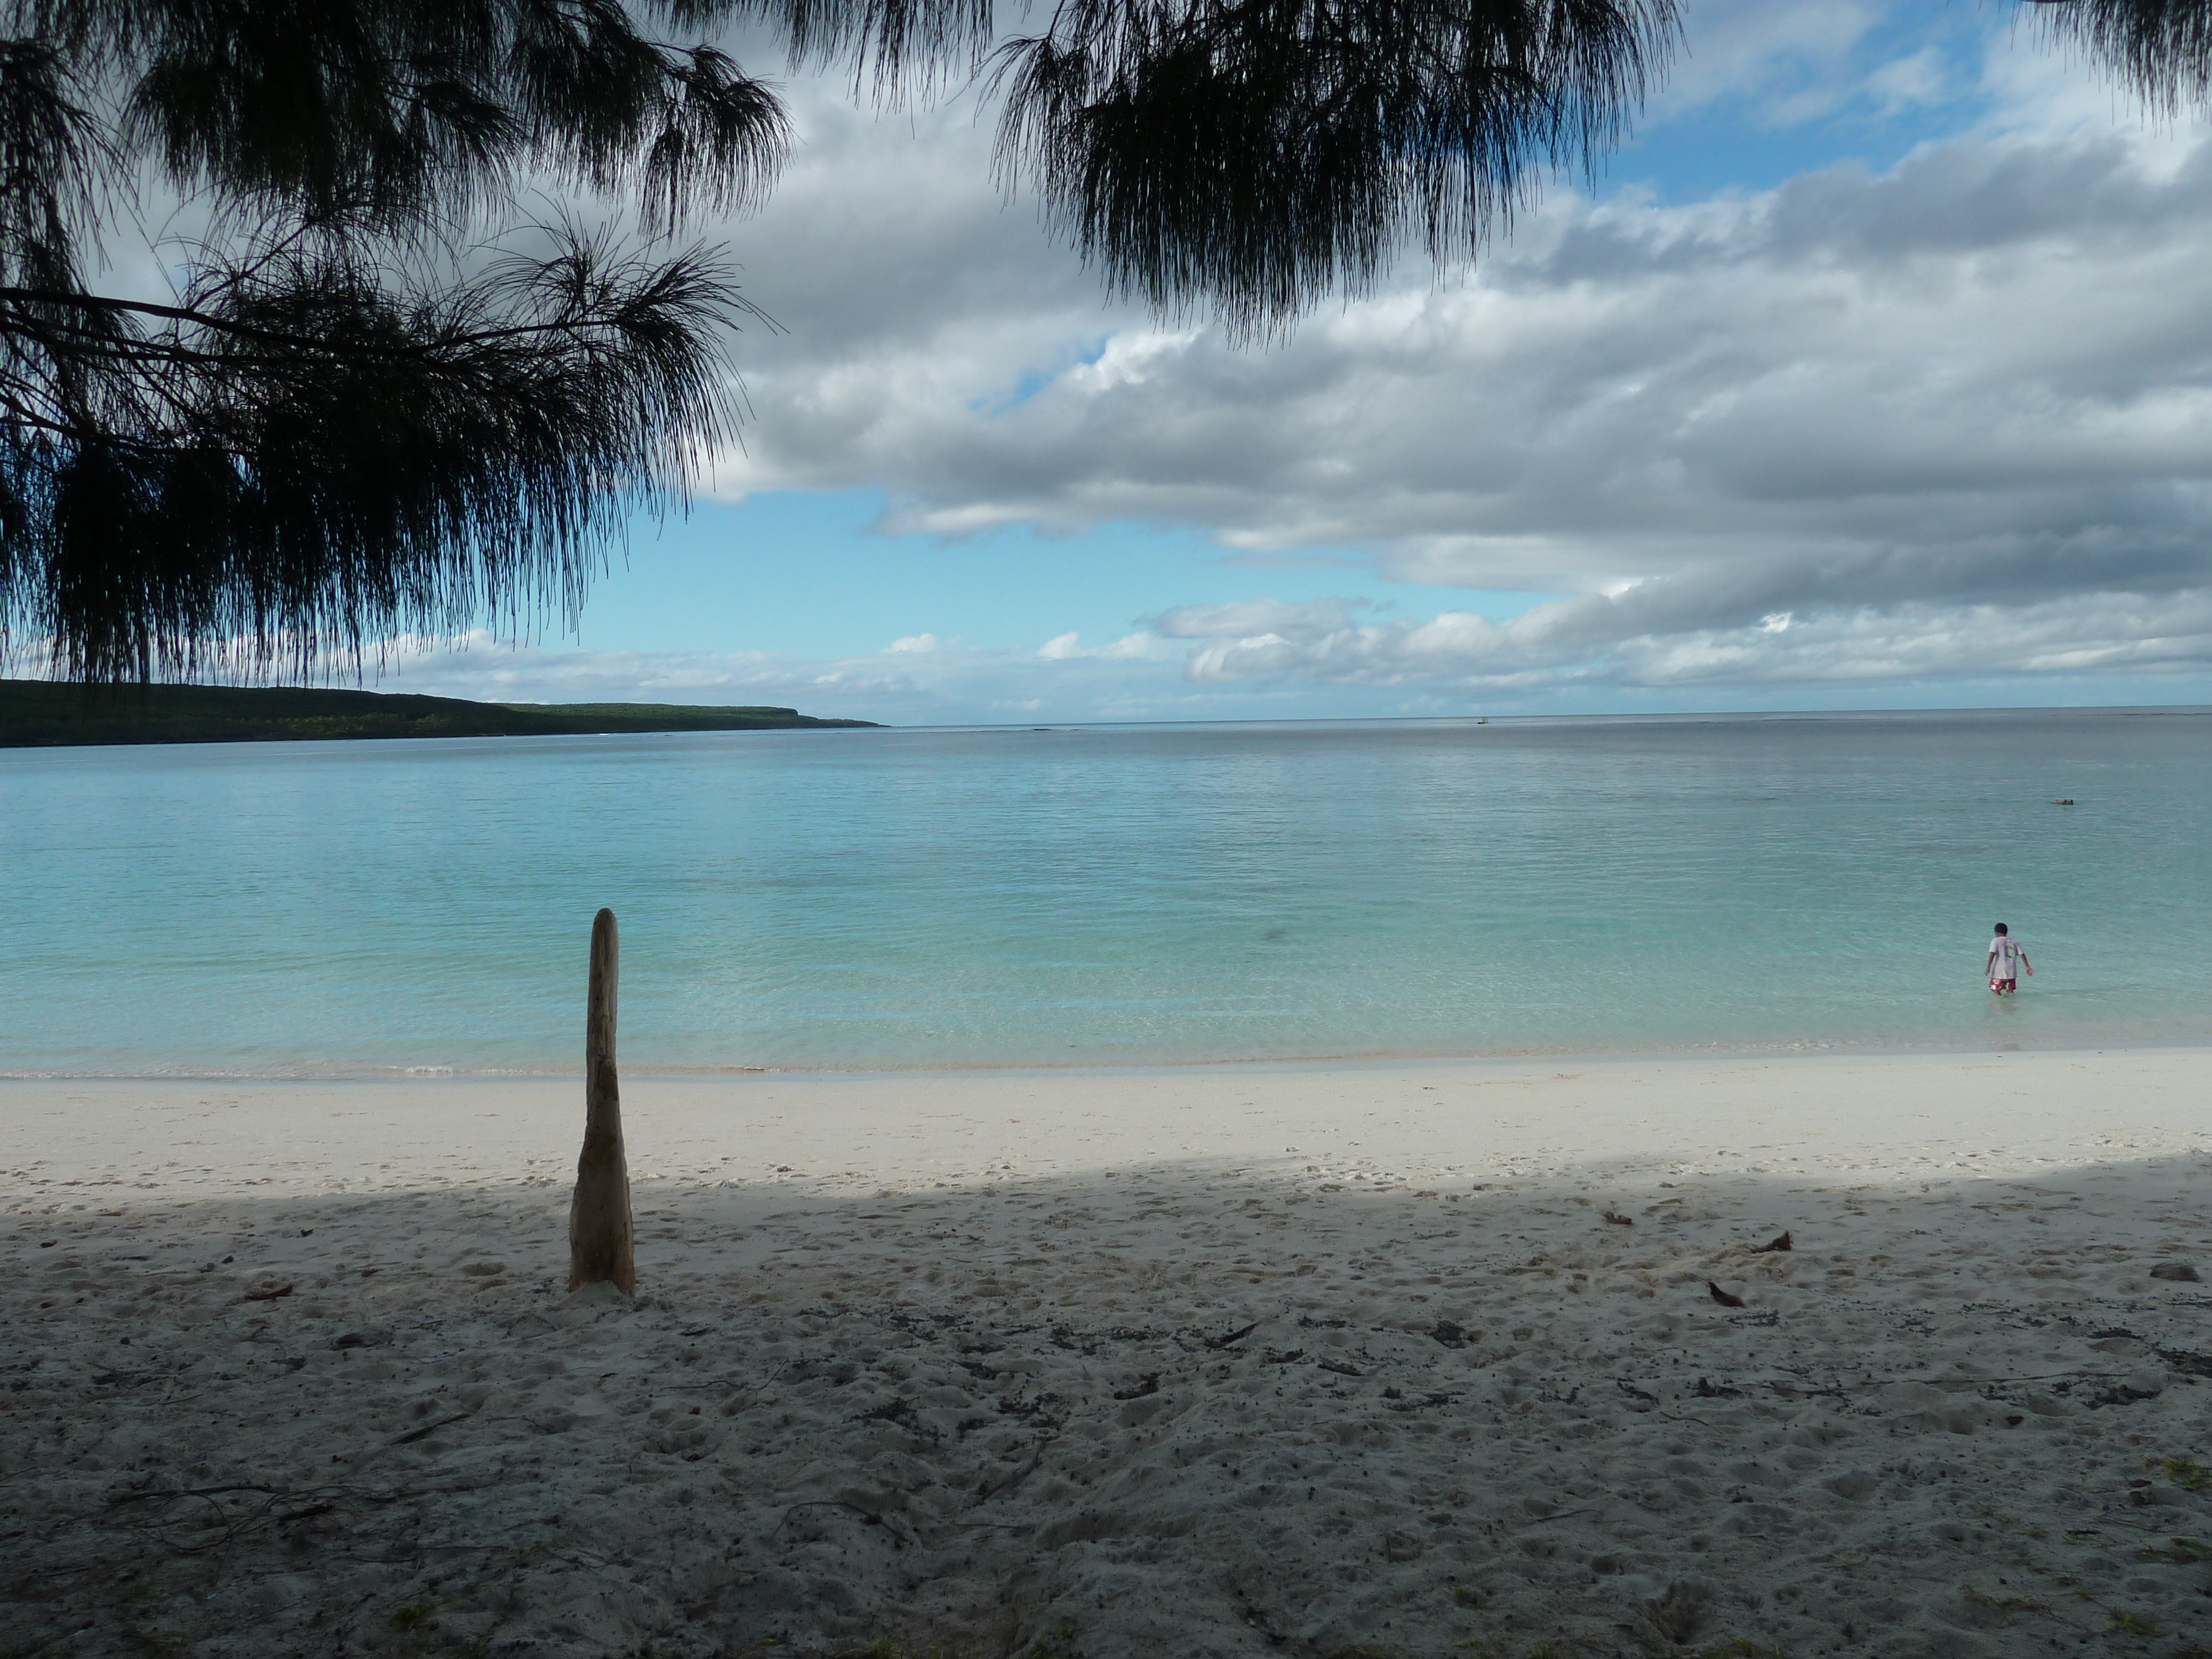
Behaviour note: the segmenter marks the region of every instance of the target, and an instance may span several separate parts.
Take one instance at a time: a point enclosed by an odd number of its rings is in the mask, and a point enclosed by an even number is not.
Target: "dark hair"
[[[2001,922],[1995,924],[1995,933],[1999,935],[2008,935],[2008,929],[2006,924]]]

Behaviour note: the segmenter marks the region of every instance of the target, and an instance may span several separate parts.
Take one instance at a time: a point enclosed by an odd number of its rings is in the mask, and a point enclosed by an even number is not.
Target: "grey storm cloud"
[[[1466,615],[1399,621],[1324,605],[1168,608],[1146,624],[1156,639],[1188,642],[1194,679],[1478,680],[1587,675],[1631,682],[2205,665],[2212,550],[2212,145],[2193,132],[1988,131],[1924,146],[1889,173],[1837,167],[1759,193],[1674,207],[1554,193],[1471,272],[1438,283],[1418,270],[1382,293],[1320,313],[1276,349],[1234,351],[1204,322],[1170,327],[1115,303],[989,180],[990,123],[965,102],[894,120],[858,115],[831,91],[799,88],[804,146],[775,202],[733,239],[752,291],[785,331],[747,337],[742,354],[755,420],[719,473],[724,494],[781,488],[885,489],[891,527],[953,535],[1006,523],[1074,532],[1116,520],[1200,527],[1252,568],[1357,558],[1404,582],[1569,595],[1503,624]],[[1806,8],[1723,6],[1753,49],[1798,15],[1807,50],[1842,52],[1881,9],[1861,5],[1813,30]]]

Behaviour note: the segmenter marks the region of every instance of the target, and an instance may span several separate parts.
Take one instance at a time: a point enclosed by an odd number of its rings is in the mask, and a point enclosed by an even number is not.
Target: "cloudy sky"
[[[1207,325],[1168,325],[1117,303],[990,178],[990,112],[969,98],[893,115],[855,108],[839,85],[787,82],[801,142],[773,203],[726,233],[750,295],[781,325],[739,344],[753,420],[686,519],[640,528],[574,630],[394,656],[385,687],[513,698],[764,702],[902,723],[2212,702],[2212,145],[2200,124],[2156,121],[1980,0],[1687,0],[1686,52],[1595,188],[1562,179],[1474,270],[1437,276],[1416,260],[1370,298],[1325,307],[1272,349],[1233,349]]]

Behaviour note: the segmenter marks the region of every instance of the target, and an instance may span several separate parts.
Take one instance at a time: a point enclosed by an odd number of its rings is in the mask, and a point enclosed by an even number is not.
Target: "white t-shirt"
[[[1996,936],[1992,939],[1990,945],[1991,960],[1990,972],[1990,977],[2000,980],[2016,979],[2019,974],[2018,963],[2021,954],[2021,948],[2017,942],[2008,936]]]

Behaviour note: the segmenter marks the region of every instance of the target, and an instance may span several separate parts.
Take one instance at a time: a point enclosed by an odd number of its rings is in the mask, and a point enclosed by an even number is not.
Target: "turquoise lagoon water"
[[[622,920],[622,1057],[630,1068],[947,1066],[1720,1048],[2160,1043],[2211,1039],[2212,710],[2057,712],[828,732],[0,751],[0,1073],[343,1075],[398,1070],[564,1071],[578,1066],[587,929],[602,903]],[[2039,971],[2015,1002],[1996,1005],[1979,975],[1995,921],[2010,921]]]

